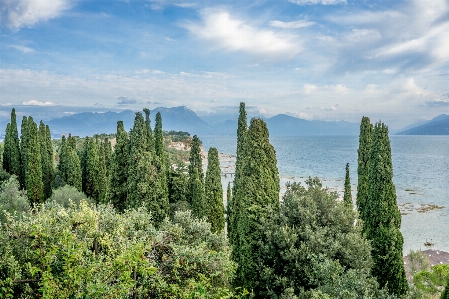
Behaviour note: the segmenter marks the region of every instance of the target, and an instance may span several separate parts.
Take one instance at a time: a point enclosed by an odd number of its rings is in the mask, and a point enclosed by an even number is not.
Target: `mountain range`
[[[152,127],[154,127],[156,113],[161,112],[164,130],[185,131],[193,135],[206,136],[222,135],[229,136],[236,136],[238,115],[199,116],[193,111],[183,106],[170,108],[160,107],[151,110],[150,116]],[[97,133],[116,133],[117,120],[122,120],[126,130],[130,130],[133,124],[136,111],[126,110],[121,112],[81,112],[45,121],[50,127],[52,134],[56,138],[64,134],[70,133],[75,136],[91,136]],[[284,114],[279,114],[270,118],[264,118],[266,122],[271,136],[281,136],[342,135],[359,135],[359,124],[342,121],[305,120]],[[408,126],[396,134],[407,135],[415,135],[430,134],[434,135],[449,134],[449,115],[443,114],[427,122]],[[1,120],[0,125],[0,137],[4,136],[6,125],[10,120]],[[20,131],[20,119],[17,125]]]
[[[409,126],[405,128],[400,132],[395,135],[449,135],[449,115],[442,114],[424,123],[418,123],[414,126]]]

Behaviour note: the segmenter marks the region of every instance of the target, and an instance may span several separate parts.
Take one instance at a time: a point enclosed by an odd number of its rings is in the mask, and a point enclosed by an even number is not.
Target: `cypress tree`
[[[192,208],[192,212],[196,217],[201,218],[206,216],[206,209],[204,185],[204,176],[202,166],[202,161],[200,145],[200,141],[195,134],[192,139],[189,161],[189,196],[188,200]]]
[[[179,162],[179,164],[169,169],[168,189],[169,191],[169,202],[172,204],[181,201],[187,202],[188,195],[188,179],[187,168],[185,164]]]
[[[5,171],[9,173],[10,173],[11,169],[10,162],[10,123],[8,123],[6,128],[4,142],[4,146],[2,156],[2,166]]]
[[[52,162],[49,156],[47,146],[48,145],[47,138],[47,131],[44,123],[40,120],[39,129],[39,138],[41,154],[42,169],[42,173],[44,190],[44,200],[50,197],[52,193],[52,186],[51,186],[53,179],[51,170],[53,166]]]
[[[45,126],[46,136],[46,143],[47,157],[49,174],[48,174],[50,181],[50,189],[55,176],[54,161],[54,155],[52,142],[50,129],[48,125]]]
[[[221,172],[219,163],[218,152],[216,148],[211,147],[208,152],[208,164],[205,179],[205,198],[207,205],[207,210],[206,210],[208,222],[211,223],[211,232],[221,232],[223,229],[225,224],[224,215],[223,194],[223,190],[221,182]]]
[[[110,182],[110,188],[108,194],[109,200],[117,210],[124,211],[126,206],[127,196],[127,189],[129,153],[129,143],[128,134],[124,128],[123,121],[118,121],[117,123],[116,144],[112,156]]]
[[[76,150],[76,141],[74,137],[69,133],[69,135],[67,139],[67,147],[69,147],[75,150]]]
[[[85,165],[83,177],[84,177],[83,186],[84,193],[89,197],[95,200],[96,203],[99,203],[100,195],[100,183],[98,177],[100,171],[99,162],[99,157],[97,149],[97,145],[92,138],[86,137],[86,143],[87,147],[85,151]]]
[[[369,170],[370,154],[372,139],[372,126],[368,117],[362,117],[360,128],[359,144],[358,153],[358,166],[357,170],[358,176],[358,181],[356,202],[360,217],[363,221],[367,221],[366,211],[365,204],[368,199],[368,176]]]
[[[156,115],[156,120],[154,134],[155,132],[155,138],[154,143],[155,151],[154,151],[159,160],[161,164],[161,170],[164,175],[160,177],[162,192],[166,193],[165,194],[168,199],[168,192],[167,175],[168,177],[167,168],[168,168],[167,161],[165,155],[165,150],[163,134],[162,127],[162,117],[159,111]]]
[[[236,240],[233,245],[233,259],[238,263],[234,285],[251,290],[257,295],[264,286],[260,284],[262,252],[261,248],[264,236],[263,229],[263,219],[267,219],[270,214],[279,212],[279,194],[280,188],[276,157],[274,148],[269,142],[269,136],[266,124],[262,119],[253,118],[251,122],[248,130],[244,137],[243,156],[240,172],[240,181],[238,187],[233,195],[234,208],[238,206],[238,213],[234,214],[234,221],[236,221],[236,225],[234,233]]]
[[[157,228],[169,213],[169,203],[167,194],[162,186],[163,182],[163,178],[165,178],[164,168],[158,156],[152,156],[152,152],[144,151],[137,166],[137,189],[139,197],[138,203],[146,207],[151,213],[153,222]]]
[[[237,133],[237,142],[235,172],[234,180],[233,185],[232,194],[235,195],[240,184],[241,178],[241,174],[240,176],[243,161],[244,151],[244,142],[246,133],[248,130],[247,119],[247,115],[244,102],[240,102],[238,122]],[[234,237],[233,233],[236,229],[237,224],[235,218],[239,212],[240,208],[236,206],[237,202],[231,201],[227,206],[228,211],[226,212],[229,218],[228,233],[231,245],[238,240]]]
[[[393,183],[393,176],[390,141],[388,137],[388,128],[382,123],[377,123],[373,130],[369,164],[368,181],[368,200],[364,203],[366,211],[365,230],[367,237],[372,243],[372,254],[374,265],[371,273],[376,277],[381,287],[387,287],[389,291],[397,296],[402,296],[408,292],[408,286],[405,273],[402,253],[403,249],[403,238],[400,231],[401,219],[401,215],[397,205],[395,187]]]
[[[153,136],[153,133],[151,128],[150,111],[148,108],[144,108],[143,110],[145,114],[145,123],[147,142],[147,151],[152,152],[154,151],[155,147]]]
[[[227,190],[226,205],[226,223],[228,234],[229,236],[229,229],[231,225],[231,219],[232,215],[231,214],[232,208],[231,210],[232,204],[232,193],[231,184],[232,183],[228,182]]]
[[[109,179],[112,167],[112,147],[111,143],[108,138],[104,138],[103,144],[104,150],[105,159],[106,167],[106,174]]]
[[[141,113],[137,112],[135,117],[134,124],[130,134],[130,142],[128,177],[127,188],[128,186],[127,203],[127,208],[134,208],[139,207],[142,205],[140,192],[138,191],[137,184],[139,183],[138,176],[138,169],[139,162],[141,158],[147,147],[146,140],[145,131],[146,133],[144,119]]]
[[[25,169],[25,177],[26,187],[28,198],[31,202],[35,203],[39,203],[43,202],[44,197],[44,193],[43,176],[42,169],[41,152],[40,145],[39,134],[36,123],[33,120],[31,116],[30,116],[27,121],[28,136],[27,141],[27,149]]]
[[[67,181],[66,183],[74,187],[79,191],[82,192],[82,174],[80,161],[79,157],[77,153],[74,149],[70,147],[67,151],[67,168],[66,166]]]
[[[67,155],[68,151],[67,146],[67,141],[64,135],[63,134],[61,141],[61,145],[59,149],[59,160],[58,169],[60,173],[60,175],[64,181],[65,182],[67,182]]]
[[[20,145],[19,141],[17,125],[15,109],[13,108],[11,112],[11,119],[8,127],[7,125],[6,133],[4,142],[4,156],[3,161],[5,170],[9,172],[10,174],[14,174],[20,177],[21,171],[21,160]]]
[[[107,181],[106,160],[105,156],[104,145],[101,143],[97,143],[98,155],[98,172],[97,176],[98,184],[98,202],[102,203],[106,203],[108,185],[107,187]]]
[[[28,120],[26,116],[23,116],[22,121],[21,128],[20,149],[20,173],[19,180],[22,188],[26,189],[26,171],[28,162],[27,158],[29,150],[30,129],[28,127]]]
[[[347,163],[346,166],[346,171],[344,187],[344,194],[343,201],[345,205],[351,208],[352,208],[353,203],[352,200],[351,187],[349,171],[349,163]]]

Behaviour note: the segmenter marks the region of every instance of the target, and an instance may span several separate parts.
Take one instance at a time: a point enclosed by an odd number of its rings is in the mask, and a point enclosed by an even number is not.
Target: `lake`
[[[404,255],[410,250],[425,249],[424,243],[427,239],[435,244],[432,248],[449,252],[449,136],[400,136],[390,135],[392,152],[393,168],[393,178],[396,188],[397,199],[402,215],[402,222],[401,231],[404,237]],[[270,141],[276,151],[279,173],[281,177],[281,187],[284,187],[286,181],[303,181],[309,176],[316,176],[323,180],[323,185],[342,194],[343,189],[346,163],[349,163],[353,197],[355,198],[357,185],[357,158],[358,136],[304,136],[302,137],[271,137]],[[206,151],[211,147],[216,147],[220,153],[235,154],[236,148],[236,137],[204,136],[200,138]],[[445,206],[441,209],[428,209],[430,205]]]

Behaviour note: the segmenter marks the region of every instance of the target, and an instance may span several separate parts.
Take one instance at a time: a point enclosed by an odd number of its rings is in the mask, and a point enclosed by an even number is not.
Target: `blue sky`
[[[0,118],[9,117],[9,107],[49,111],[49,115],[94,110],[98,111],[166,107],[184,105],[201,115],[237,113],[238,103],[243,101],[253,109],[252,113],[268,116],[284,113],[307,119],[359,121],[364,114],[374,121],[381,119],[393,129],[449,112],[449,0],[373,1],[330,0],[222,1],[182,0],[130,1],[0,0],[1,29],[0,52]]]

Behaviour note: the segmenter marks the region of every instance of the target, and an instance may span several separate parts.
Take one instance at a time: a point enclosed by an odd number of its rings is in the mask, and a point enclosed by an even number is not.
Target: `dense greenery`
[[[117,134],[81,138],[71,135],[52,142],[49,127],[40,121],[39,128],[31,117],[23,117],[21,137],[19,141],[14,109],[7,127],[3,149],[0,179],[0,298],[238,298],[248,296],[258,298],[408,298],[427,298],[448,297],[447,291],[442,293],[449,275],[449,266],[439,265],[431,267],[419,253],[409,253],[413,283],[409,294],[402,256],[401,216],[397,207],[387,126],[381,123],[372,126],[366,116],[362,119],[359,147],[357,203],[358,211],[353,210],[348,163],[346,167],[344,200],[339,203],[337,193],[324,189],[318,178],[309,178],[304,186],[290,182],[283,197],[279,198],[280,187],[275,151],[269,140],[267,126],[262,119],[253,118],[248,128],[245,105],[241,102],[237,133],[237,155],[234,182],[227,185],[226,230],[220,167],[217,148],[209,148],[206,176],[203,172],[201,140],[184,132],[162,132],[162,115],[157,113],[155,128],[151,129],[148,108],[136,114],[133,127],[129,133],[125,131],[122,121],[117,122]],[[181,141],[185,147],[180,151],[166,148],[170,140]],[[183,164],[188,154],[188,165]]]
[[[379,283],[382,287],[386,287],[393,293],[397,295],[403,295],[407,293],[408,289],[408,285],[406,279],[402,254],[403,242],[403,238],[400,231],[401,219],[401,215],[396,202],[396,194],[395,187],[392,180],[393,176],[390,141],[388,137],[388,128],[382,123],[377,123],[374,127],[372,135],[372,143],[370,153],[368,180],[368,199],[365,203],[366,212],[366,218],[364,224],[367,237],[372,243],[372,255],[374,264],[372,272],[377,278]]]
[[[221,182],[221,173],[218,155],[218,152],[216,148],[211,147],[208,152],[208,163],[205,180],[205,198],[207,206],[206,212],[207,218],[209,223],[211,223],[211,228],[213,232],[221,232],[224,228],[225,224],[224,215],[223,194],[223,190]]]

